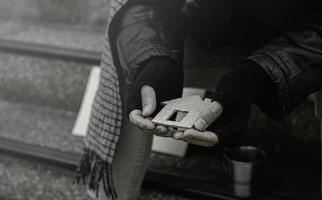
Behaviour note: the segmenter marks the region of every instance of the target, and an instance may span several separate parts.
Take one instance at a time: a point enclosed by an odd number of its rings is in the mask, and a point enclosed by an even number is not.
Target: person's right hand
[[[155,125],[151,120],[151,116],[154,112],[155,111],[157,106],[156,95],[155,90],[151,87],[146,85],[141,88],[142,108],[142,110],[136,109],[131,111],[129,115],[130,122],[139,128],[145,133],[152,134],[159,136],[166,137],[172,137],[173,132],[174,134],[174,129],[170,127],[167,127],[159,125]]]

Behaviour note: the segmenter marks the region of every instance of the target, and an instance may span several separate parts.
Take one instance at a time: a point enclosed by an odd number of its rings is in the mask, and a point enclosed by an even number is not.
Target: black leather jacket
[[[130,0],[114,19],[114,25],[110,26],[114,42],[114,49],[112,41],[112,48],[116,53],[119,65],[122,69],[128,83],[132,82],[139,67],[139,64],[154,56],[169,56],[181,64],[184,45],[184,38],[188,35],[195,39],[203,48],[217,48],[223,46],[231,46],[242,60],[250,59],[259,64],[267,73],[275,84],[278,94],[279,106],[279,112],[281,116],[287,114],[312,92],[322,89],[322,12],[318,4],[314,5],[314,0],[309,1],[295,0],[242,0],[223,12],[226,17],[217,17],[224,21],[218,22],[215,13],[211,12],[215,5],[197,9],[197,15],[192,18],[187,17],[182,10],[183,0]]]

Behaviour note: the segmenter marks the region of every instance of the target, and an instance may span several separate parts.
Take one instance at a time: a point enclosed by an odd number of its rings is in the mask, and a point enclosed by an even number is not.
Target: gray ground
[[[37,163],[19,159],[0,154],[0,195],[9,199],[22,200],[41,200],[45,199],[52,200],[90,200],[85,191],[85,188],[74,184],[74,174],[69,171],[67,171],[44,164]],[[139,200],[188,200],[188,199],[173,195],[151,191],[144,189],[141,193]]]

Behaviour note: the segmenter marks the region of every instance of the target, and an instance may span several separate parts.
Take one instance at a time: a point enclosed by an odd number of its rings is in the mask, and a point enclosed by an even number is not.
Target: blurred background
[[[85,188],[75,184],[75,170],[83,148],[82,137],[71,134],[73,130],[93,67],[99,67],[109,9],[109,0],[0,0],[0,199],[24,200],[29,199],[88,199]],[[308,100],[281,124],[273,122],[254,108],[250,122],[251,129],[237,143],[258,145],[267,151],[273,158],[268,166],[274,174],[276,186],[255,199],[320,199],[321,185],[320,177],[321,151],[321,121],[315,116],[313,100]],[[224,185],[224,176],[221,164],[220,150],[212,148],[208,149],[189,146],[184,157],[155,152],[151,156],[150,166],[143,187],[140,199],[235,199]],[[192,71],[187,70],[187,77],[194,75]]]

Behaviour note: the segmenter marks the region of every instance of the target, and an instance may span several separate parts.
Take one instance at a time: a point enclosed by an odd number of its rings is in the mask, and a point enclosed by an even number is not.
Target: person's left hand
[[[230,71],[220,78],[216,87],[213,98],[215,101],[207,108],[203,112],[198,120],[194,123],[194,129],[190,129],[183,132],[175,133],[174,138],[176,139],[185,141],[189,143],[205,146],[211,146],[219,142],[224,143],[226,139],[230,139],[244,130],[247,126],[252,103],[255,101],[255,97],[258,99],[264,99],[271,102],[270,108],[274,108],[278,106],[277,97],[275,97],[274,86],[270,78],[262,68],[257,64],[251,61],[249,61],[244,63],[242,67]],[[268,94],[272,94],[270,96],[262,95],[263,91]],[[209,130],[206,130],[207,126]]]
[[[157,125],[153,123],[152,122],[152,115],[155,111],[157,106],[156,94],[154,89],[150,86],[146,85],[141,88],[141,95],[142,109],[135,109],[130,112],[129,117],[130,122],[137,127],[141,129],[141,131],[145,133],[163,137],[172,137],[173,133],[174,133],[174,129],[170,127],[166,127],[161,125]]]
[[[177,131],[173,136],[174,139],[181,140],[191,144],[209,147],[215,145],[219,142],[218,137],[214,132],[206,130],[206,128],[212,124],[219,117],[223,111],[223,107],[222,106],[219,102],[215,101],[214,101],[202,112],[199,118],[194,124],[194,128],[186,130],[187,131]]]

